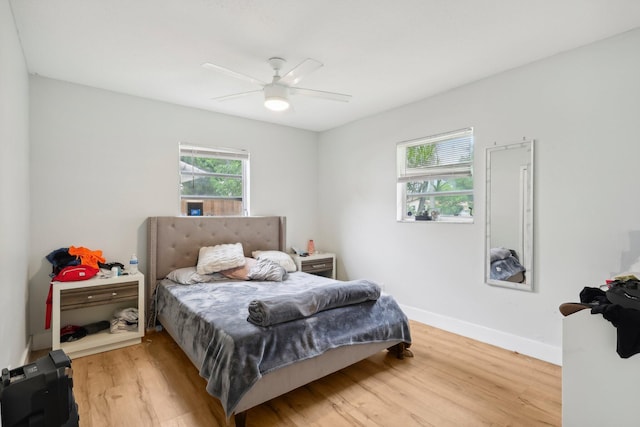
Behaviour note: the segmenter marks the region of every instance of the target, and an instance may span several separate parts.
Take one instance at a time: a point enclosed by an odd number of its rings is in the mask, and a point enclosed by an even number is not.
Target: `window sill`
[[[418,221],[414,219],[405,219],[397,220],[397,222],[404,223],[449,223],[466,224],[470,224],[474,223],[474,217],[470,216],[462,216],[458,217],[441,217],[436,220],[427,220],[429,221],[420,220]]]

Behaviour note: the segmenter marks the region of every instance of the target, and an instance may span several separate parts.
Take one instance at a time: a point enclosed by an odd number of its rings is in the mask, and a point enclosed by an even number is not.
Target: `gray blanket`
[[[378,299],[381,292],[380,287],[375,283],[365,280],[360,281],[340,282],[333,283],[294,294],[287,294],[269,298],[254,300],[248,306],[249,315],[247,320],[257,325],[265,327],[311,316],[319,312],[331,309]]]
[[[284,282],[236,281],[189,285],[178,285],[168,280],[162,281],[157,289],[157,311],[165,319],[171,319],[175,338],[181,347],[200,368],[200,375],[207,380],[207,391],[220,400],[227,415],[231,415],[245,393],[265,374],[293,363],[320,355],[331,349],[347,345],[398,340],[411,343],[408,319],[391,296],[383,294],[376,300],[323,311],[313,316],[267,327],[260,327],[247,321],[247,307],[252,300],[271,298],[281,294],[291,294],[334,283],[329,279],[298,272],[291,273]]]

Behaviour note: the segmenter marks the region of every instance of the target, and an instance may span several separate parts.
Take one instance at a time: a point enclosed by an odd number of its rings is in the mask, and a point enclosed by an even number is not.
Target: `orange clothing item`
[[[93,251],[87,248],[83,247],[77,247],[71,246],[68,251],[70,255],[77,256],[81,258],[81,264],[90,266],[99,269],[98,262],[105,263],[105,259],[102,255],[102,250],[97,250]]]

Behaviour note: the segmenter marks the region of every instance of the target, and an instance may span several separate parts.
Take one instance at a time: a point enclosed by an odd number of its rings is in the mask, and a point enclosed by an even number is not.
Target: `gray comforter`
[[[322,311],[310,317],[265,327],[255,325],[247,321],[248,305],[252,300],[305,291],[334,282],[328,279],[303,273],[292,273],[284,282],[268,282],[238,281],[189,285],[179,285],[169,280],[162,281],[158,287],[156,299],[157,312],[165,319],[171,319],[174,336],[184,350],[200,367],[200,375],[207,379],[207,391],[220,400],[227,415],[231,414],[243,396],[262,375],[298,361],[318,356],[330,349],[348,345],[396,340],[411,342],[408,320],[394,299],[383,293],[377,300]]]

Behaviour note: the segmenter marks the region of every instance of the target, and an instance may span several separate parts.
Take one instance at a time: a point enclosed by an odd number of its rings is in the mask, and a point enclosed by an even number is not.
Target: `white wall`
[[[9,4],[7,0],[0,0],[0,206],[0,269],[2,276],[0,283],[0,368],[19,366],[23,363],[28,351],[28,325],[27,321],[28,275],[27,264],[29,252],[29,157],[28,130],[28,75]]]
[[[247,148],[251,156],[251,215],[287,215],[289,245],[301,245],[316,233],[317,133],[167,104],[39,77],[31,77],[31,196],[33,212],[30,225],[32,235],[29,259],[31,306],[30,315],[35,348],[50,346],[50,335],[44,332],[44,306],[51,268],[45,257],[51,250],[72,245],[102,250],[107,260],[126,263],[133,252],[137,252],[142,272],[146,264],[146,217],[179,214],[178,171],[178,145],[180,141],[203,146]]]
[[[625,270],[640,254],[638,231],[640,224],[640,198],[638,194],[640,147],[637,126],[640,110],[640,29],[520,68],[321,134],[319,150],[319,231],[339,257],[339,277],[344,278],[369,277],[379,281],[405,305],[410,316],[447,329],[560,364],[561,360],[561,316],[558,311],[559,303],[576,300],[582,287],[597,285],[613,273]],[[490,144],[519,142],[524,137],[536,139],[534,293],[491,287],[483,284],[484,212],[484,151]],[[467,127],[475,127],[475,224],[420,223],[396,223],[395,146],[397,142]]]

